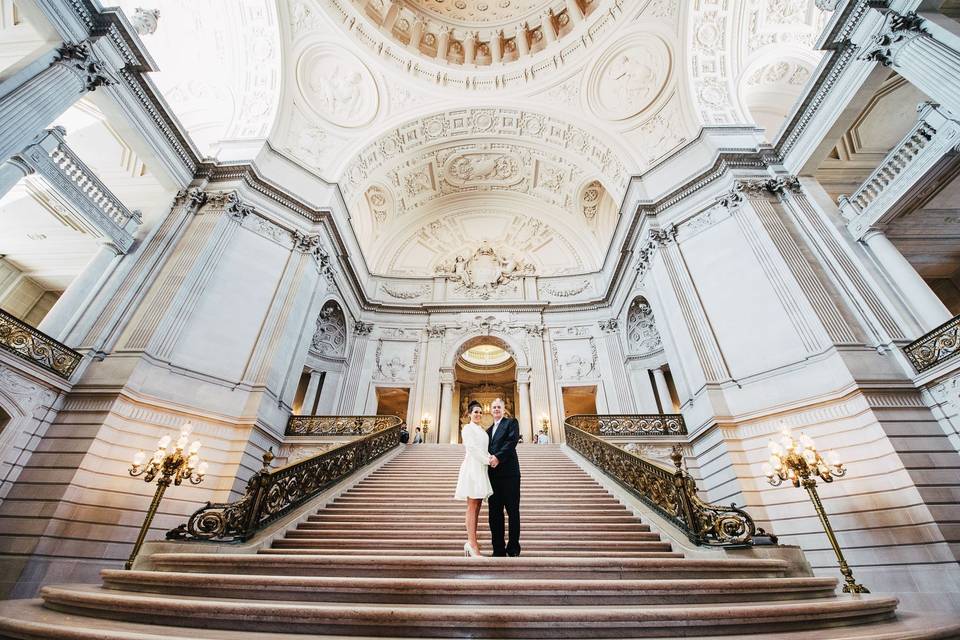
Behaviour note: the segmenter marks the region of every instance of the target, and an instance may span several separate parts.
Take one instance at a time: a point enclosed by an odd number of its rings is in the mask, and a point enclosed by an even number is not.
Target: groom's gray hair
[[[503,406],[505,407],[505,404],[503,399],[498,397],[491,402],[491,406],[495,403],[499,403]]]

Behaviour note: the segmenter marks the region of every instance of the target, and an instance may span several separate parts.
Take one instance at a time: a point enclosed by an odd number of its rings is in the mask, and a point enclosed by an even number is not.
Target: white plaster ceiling
[[[542,222],[561,240],[578,245],[563,264],[542,257],[542,268],[561,273],[595,269],[608,249],[627,181],[694,138],[702,125],[758,123],[772,136],[800,93],[821,54],[810,49],[827,16],[807,0],[331,0],[169,0],[162,3],[158,30],[142,38],[163,70],[154,79],[203,150],[226,157],[227,146],[268,136],[272,147],[324,180],[340,183],[368,266],[375,272],[430,276],[431,260],[399,261],[395,246],[415,245],[422,229],[433,221],[479,211],[520,226]],[[440,55],[441,38],[460,45],[460,53]],[[140,0],[119,1],[128,12],[143,4]]]

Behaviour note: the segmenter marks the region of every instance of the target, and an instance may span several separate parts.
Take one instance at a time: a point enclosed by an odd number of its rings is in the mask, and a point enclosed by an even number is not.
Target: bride
[[[468,556],[480,556],[477,534],[478,517],[483,500],[493,494],[488,474],[488,468],[491,456],[488,451],[489,437],[479,422],[484,412],[479,402],[471,401],[468,407],[470,422],[462,428],[461,435],[466,451],[465,459],[461,465],[455,495],[458,500],[466,499],[467,505],[465,523],[468,540],[464,545],[464,553]]]

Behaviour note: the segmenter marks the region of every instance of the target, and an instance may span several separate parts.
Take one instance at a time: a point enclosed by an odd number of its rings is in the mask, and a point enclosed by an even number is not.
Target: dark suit
[[[515,418],[503,417],[494,435],[492,426],[488,433],[490,439],[488,452],[498,458],[498,465],[488,470],[493,492],[488,501],[488,517],[492,538],[494,556],[520,556],[520,469],[516,451],[516,447],[519,441],[519,423]],[[509,541],[504,545],[504,508],[509,519]]]

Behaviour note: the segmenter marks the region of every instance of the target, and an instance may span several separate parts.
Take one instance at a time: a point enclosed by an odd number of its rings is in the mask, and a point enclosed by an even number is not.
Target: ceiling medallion
[[[373,120],[379,110],[379,95],[376,83],[370,71],[356,56],[339,46],[331,44],[322,44],[308,48],[301,56],[297,64],[296,77],[300,92],[310,109],[320,117],[334,125],[346,128],[364,127]]]
[[[612,121],[620,121],[632,118],[649,109],[663,93],[671,74],[672,56],[667,44],[661,37],[648,33],[627,36],[600,58],[589,75],[587,96],[590,107],[599,117]]]

